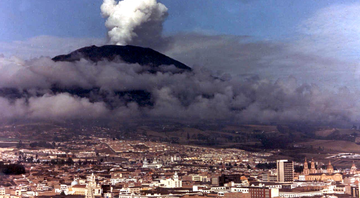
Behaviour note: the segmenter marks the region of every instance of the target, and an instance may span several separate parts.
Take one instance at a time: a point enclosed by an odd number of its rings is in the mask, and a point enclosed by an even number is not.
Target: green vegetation
[[[24,174],[25,172],[25,167],[22,165],[18,164],[14,164],[4,165],[5,164],[1,162],[0,165],[0,170],[3,174],[8,175],[15,175]]]
[[[256,168],[261,169],[275,169],[276,167],[276,163],[260,163],[256,165]]]
[[[36,147],[51,148],[51,149],[54,148],[54,144],[51,144],[44,141],[40,141],[38,142],[34,142],[30,143],[30,147],[32,148]]]

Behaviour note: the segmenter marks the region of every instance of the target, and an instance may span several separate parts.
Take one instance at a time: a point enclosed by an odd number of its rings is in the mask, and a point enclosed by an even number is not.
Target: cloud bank
[[[143,66],[118,62],[110,62],[104,61],[95,63],[84,60],[72,63],[66,62],[54,62],[48,58],[42,58],[27,60],[0,57],[0,119],[32,119],[55,120],[80,119],[114,119],[119,120],[134,119],[172,119],[180,122],[219,121],[225,120],[237,123],[305,123],[328,124],[342,124],[357,123],[360,118],[360,105],[357,93],[353,93],[345,88],[335,91],[323,90],[315,85],[301,84],[293,77],[273,82],[265,79],[257,78],[230,77],[228,74],[215,72],[201,67],[194,68],[193,72],[172,73],[171,69],[167,72],[148,73],[143,71]],[[118,94],[132,90],[142,90],[150,95],[151,104],[143,105]],[[79,94],[79,90],[87,90],[88,94],[83,95]],[[61,89],[66,91],[54,91],[54,85]]]

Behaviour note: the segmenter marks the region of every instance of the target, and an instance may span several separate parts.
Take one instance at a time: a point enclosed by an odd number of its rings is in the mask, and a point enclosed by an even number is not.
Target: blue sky
[[[171,11],[169,18],[165,23],[165,28],[166,32],[174,32],[186,30],[186,31],[201,30],[220,34],[243,35],[247,35],[265,39],[278,39],[291,37],[295,33],[297,24],[302,20],[318,9],[327,5],[324,1],[275,1],[271,0],[257,1],[241,1],[237,0],[219,1],[211,1],[203,0],[193,1],[189,0],[179,1],[164,0],[162,1]]]
[[[158,0],[168,8],[169,15],[164,24],[163,34],[172,38],[174,47],[162,52],[191,66],[204,66],[215,71],[219,70],[236,75],[251,76],[255,75],[275,81],[279,78],[295,77],[302,83],[316,83],[323,86],[337,88],[345,86],[357,89],[360,85],[359,80],[360,70],[359,61],[360,49],[360,4],[353,1],[304,0],[300,1],[276,0]],[[72,51],[80,47],[93,44],[101,45],[106,43],[107,36],[107,30],[104,24],[106,20],[101,16],[100,9],[103,0],[0,0],[0,54],[7,56],[17,56],[23,58],[33,58],[41,56],[52,56]]]
[[[201,31],[206,33],[215,34],[247,35],[263,39],[285,39],[290,38],[296,34],[296,27],[298,23],[305,19],[319,9],[329,5],[329,1],[290,1],[258,0],[252,1],[228,0],[224,1],[216,0],[208,1],[210,0],[160,0],[169,10],[169,16],[164,25],[164,34],[173,34],[179,32]],[[63,0],[59,1],[39,0],[2,0],[0,3],[0,41],[6,41],[21,40],[41,35],[49,35],[61,37],[95,37],[99,38],[106,36],[106,29],[104,25],[105,19],[101,17],[100,11],[100,7],[102,0]]]
[[[74,1],[66,0],[59,1],[39,0],[32,1],[26,0],[4,0],[0,2],[0,41],[4,41],[21,40],[41,35],[49,35],[63,37],[104,37],[106,34],[106,29],[104,25],[105,20],[101,17],[99,8],[102,2],[99,0],[78,0]]]

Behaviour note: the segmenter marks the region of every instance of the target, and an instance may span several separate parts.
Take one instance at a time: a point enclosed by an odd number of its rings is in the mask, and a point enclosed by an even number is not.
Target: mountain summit
[[[161,66],[167,66],[174,65],[178,69],[186,71],[191,71],[192,69],[184,64],[169,57],[152,49],[135,46],[128,45],[124,46],[114,45],[107,45],[99,47],[92,45],[94,46],[85,47],[72,52],[70,54],[57,56],[52,59],[54,61],[66,61],[71,62],[78,61],[82,58],[95,62],[98,62],[104,60],[113,61],[118,58],[123,61],[127,63],[134,64],[138,64],[144,66],[149,66],[155,68]]]

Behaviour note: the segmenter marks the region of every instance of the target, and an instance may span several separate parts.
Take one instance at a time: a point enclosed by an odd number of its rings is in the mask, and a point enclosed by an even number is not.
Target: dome
[[[71,186],[74,186],[79,184],[75,179],[73,182],[72,180]]]
[[[332,167],[330,160],[329,163],[327,167],[328,174],[329,173],[333,173],[334,171],[333,165]]]
[[[353,163],[351,169],[357,169],[357,168],[354,162]]]

